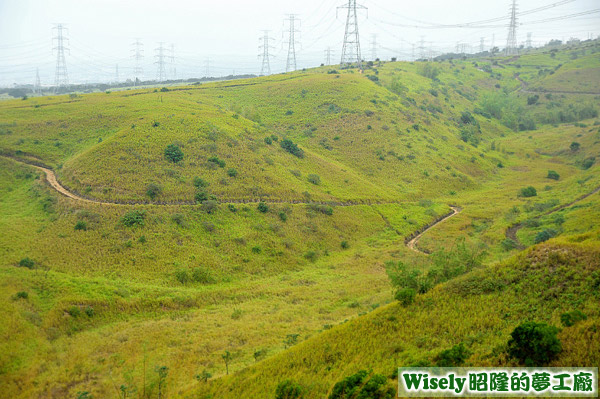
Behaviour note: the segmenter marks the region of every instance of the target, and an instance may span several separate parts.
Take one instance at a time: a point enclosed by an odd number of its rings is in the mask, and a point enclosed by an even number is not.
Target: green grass
[[[469,365],[511,365],[503,353],[508,334],[521,321],[531,317],[558,325],[561,312],[581,308],[589,319],[560,332],[566,349],[555,365],[596,364],[597,299],[588,287],[598,269],[600,198],[598,193],[550,215],[544,214],[599,187],[600,138],[597,99],[592,95],[542,93],[531,106],[516,74],[532,89],[578,91],[597,76],[597,40],[552,56],[548,49],[510,58],[459,60],[434,64],[439,71],[436,80],[424,76],[424,63],[377,63],[363,74],[353,69],[332,73],[325,67],[260,78],[172,88],[166,93],[146,89],[68,96],[41,97],[0,102],[0,153],[13,158],[0,157],[0,297],[4,305],[0,313],[0,385],[9,397],[75,397],[85,390],[97,397],[117,396],[122,384],[130,397],[156,396],[157,367],[168,366],[167,387],[169,397],[241,396],[272,397],[278,381],[290,377],[308,388],[311,397],[324,396],[341,378],[368,367],[389,377],[396,366],[433,361],[437,353],[463,341],[470,351]],[[484,251],[484,268],[437,286],[405,309],[394,303],[384,264],[391,259],[425,271],[432,265],[427,255],[407,249],[405,239],[449,212],[452,205],[463,211],[427,232],[416,245],[427,252],[451,248],[459,238]],[[46,184],[41,172],[16,160],[47,164],[66,188],[93,200],[133,204],[104,204],[74,201],[58,194]],[[529,247],[541,231],[553,230],[558,237],[523,254],[505,246],[507,227],[522,222],[517,238]],[[165,147],[175,143],[185,154],[179,163],[165,159]],[[280,146],[286,138],[299,146],[304,156],[296,156]],[[216,205],[190,204],[201,189]],[[536,197],[520,198],[518,192],[529,185],[537,189]],[[205,370],[214,376],[206,385],[194,378]],[[232,353],[228,378],[222,355]],[[547,179],[548,169],[558,172],[560,179]],[[268,211],[260,212],[257,201],[264,201]],[[593,157],[599,158],[587,169],[583,166]],[[208,184],[198,188],[197,177]],[[296,333],[298,343],[288,348]]]

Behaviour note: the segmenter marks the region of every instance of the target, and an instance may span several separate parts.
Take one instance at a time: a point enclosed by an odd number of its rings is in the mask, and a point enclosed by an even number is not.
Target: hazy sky
[[[261,65],[258,46],[262,30],[268,29],[273,42],[271,65],[273,72],[285,71],[287,50],[284,20],[288,13],[296,13],[301,21],[297,49],[298,68],[316,66],[325,61],[324,49],[333,48],[333,62],[339,63],[344,32],[346,9],[340,9],[336,19],[336,6],[347,4],[347,0],[212,1],[196,0],[0,0],[0,85],[6,86],[15,83],[33,83],[38,67],[43,86],[53,84],[56,54],[52,52],[53,22],[67,25],[70,51],[66,56],[70,83],[115,81],[117,63],[120,81],[133,76],[132,44],[137,37],[144,45],[144,79],[156,79],[155,50],[162,41],[168,49],[174,43],[177,77],[200,77],[206,75],[206,59],[210,58],[210,75],[219,76],[233,73],[259,73]],[[480,38],[484,36],[484,48],[490,48],[494,37],[496,46],[504,47],[507,35],[506,19],[474,28],[422,28],[434,24],[457,24],[508,16],[510,1],[457,0],[453,1],[435,0],[404,1],[400,0],[359,0],[369,11],[360,11],[359,20],[363,58],[371,59],[372,35],[377,34],[377,57],[408,59],[412,58],[412,45],[416,44],[416,56],[420,54],[419,43],[422,38],[426,48],[436,53],[454,50],[457,42],[465,43],[475,51],[479,48]],[[600,13],[543,23],[539,21],[600,8],[599,0],[574,0],[553,8],[521,16],[517,34],[519,43],[524,42],[531,31],[533,44],[543,44],[552,38],[567,39],[572,36],[584,39],[600,34]],[[529,11],[561,0],[518,0],[518,11]]]

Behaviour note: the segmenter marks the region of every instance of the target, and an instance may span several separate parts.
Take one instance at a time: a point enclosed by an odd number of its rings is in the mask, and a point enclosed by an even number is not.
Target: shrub
[[[532,186],[527,186],[529,187],[522,188],[519,193],[519,196],[522,197],[532,197],[537,196],[537,192],[535,188]]]
[[[28,293],[23,291],[19,291],[21,292],[17,292],[15,296],[16,299],[28,299]]]
[[[183,214],[177,213],[171,216],[172,221],[178,225],[184,227],[187,225],[185,220],[185,216]]]
[[[90,306],[87,306],[84,311],[87,316],[89,317],[93,317],[95,314],[94,308]]]
[[[278,213],[280,214],[278,215],[281,221],[286,222],[287,220],[287,215],[286,213],[282,211],[282,212]]]
[[[264,141],[267,145],[271,145],[272,144],[272,140],[271,137],[265,137]]]
[[[440,72],[439,68],[429,63],[426,63],[419,71],[418,73],[423,76],[431,79],[434,80],[436,79]]]
[[[344,240],[340,243],[342,249],[347,249],[349,248],[349,244],[348,241]]]
[[[73,317],[78,317],[81,315],[81,311],[79,307],[74,305],[75,306],[71,306],[67,311],[68,314]]]
[[[166,148],[164,152],[165,158],[169,161],[174,163],[178,163],[179,162],[183,159],[184,155],[181,149],[178,145],[174,144],[169,144]]]
[[[315,174],[309,174],[307,178],[308,181],[315,185],[320,185],[321,181],[319,176]]]
[[[33,269],[35,266],[35,262],[31,259],[29,257],[25,257],[19,261],[19,266],[21,267],[25,267],[29,269]]]
[[[305,391],[303,387],[299,384],[290,380],[284,380],[278,384],[275,393],[275,399],[300,399],[304,397],[304,393]]]
[[[233,168],[229,168],[227,172],[228,176],[232,177],[236,177],[238,173],[236,169]]]
[[[412,288],[403,288],[396,291],[395,295],[395,299],[399,301],[403,306],[407,306],[413,303],[416,295],[416,290]]]
[[[369,377],[369,372],[362,370],[355,374],[347,377],[335,384],[328,399],[356,399],[360,398],[379,399],[391,399],[395,397],[395,390],[387,385],[387,380],[385,376],[376,374]]]
[[[511,337],[508,343],[508,353],[511,357],[516,359],[522,364],[528,367],[544,366],[557,356],[561,352],[562,348],[560,340],[556,336],[559,330],[558,328],[542,323],[538,323],[529,321],[521,324],[511,333]]]
[[[555,180],[559,180],[560,176],[557,172],[552,170],[548,170],[547,178]]]
[[[130,227],[139,226],[143,226],[145,217],[145,211],[132,210],[127,212],[121,219],[121,223],[125,226]]]
[[[269,208],[264,202],[260,202],[257,207],[258,211],[262,213],[264,213],[268,212]]]
[[[256,254],[260,254],[262,252],[262,248],[259,246],[255,246],[251,248],[251,251]]]
[[[544,242],[548,240],[556,235],[556,231],[555,231],[551,229],[546,229],[537,233],[534,239],[535,244],[538,244]]]
[[[174,274],[176,279],[182,284],[185,284],[189,282],[190,280],[190,278],[186,269],[177,269]]]
[[[283,149],[291,154],[296,156],[299,158],[303,158],[304,156],[304,152],[294,143],[291,140],[287,139],[283,139],[280,144]]]
[[[215,164],[222,168],[224,168],[226,165],[225,161],[221,159],[216,156],[213,156],[208,158],[208,162],[214,163]]]
[[[570,312],[566,312],[561,315],[561,322],[563,326],[568,327],[572,326],[579,321],[587,319],[587,315],[578,310],[575,310]]]
[[[147,187],[146,195],[152,200],[154,200],[157,196],[161,194],[162,190],[162,188],[158,185],[154,183],[150,183]]]
[[[213,213],[214,212],[218,209],[218,206],[217,201],[213,200],[207,200],[203,202],[202,201],[201,210],[209,214]]]
[[[579,150],[580,148],[580,144],[577,142],[572,142],[570,145],[570,150],[573,152],[575,152]]]
[[[202,284],[211,284],[216,282],[215,278],[213,277],[208,269],[201,267],[197,267],[193,269],[192,268],[191,279],[192,281]]]
[[[501,245],[504,251],[509,251],[516,248],[517,247],[517,243],[514,240],[507,238],[502,241]]]
[[[81,221],[77,221],[74,227],[74,230],[83,230],[83,231],[87,230],[87,224],[85,221],[79,220]]]
[[[536,95],[530,96],[527,99],[527,104],[529,105],[533,105],[537,104],[537,103],[539,99],[539,95],[535,94]]]
[[[199,177],[195,177],[193,181],[193,185],[198,188],[204,188],[208,186],[210,184],[207,182]]]
[[[228,204],[228,209],[232,212],[234,213],[237,212],[237,207],[236,209],[235,205],[231,204]]]
[[[201,203],[207,200],[208,200],[208,195],[206,191],[204,190],[198,190],[195,195],[194,197],[196,202]]]
[[[457,367],[462,365],[469,356],[469,353],[463,343],[454,346],[450,349],[445,350],[439,353],[436,358],[436,367]]]
[[[293,113],[293,111],[291,110],[287,110],[285,114],[287,116],[292,115]]]
[[[584,160],[581,165],[582,165],[582,169],[586,170],[592,167],[595,162],[595,157],[589,157]]]
[[[315,251],[311,251],[313,250],[309,251],[304,254],[304,258],[310,261],[311,262],[315,262],[318,258],[318,253]]]

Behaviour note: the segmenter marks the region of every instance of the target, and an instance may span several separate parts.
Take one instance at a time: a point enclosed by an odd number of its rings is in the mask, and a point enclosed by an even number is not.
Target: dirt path
[[[414,251],[424,253],[429,253],[426,251],[418,249],[417,244],[419,240],[425,233],[433,228],[439,224],[460,213],[462,210],[461,208],[454,206],[450,206],[453,211],[443,216],[432,223],[426,226],[420,231],[413,233],[413,236],[409,237],[405,242],[408,248]]]
[[[596,92],[574,91],[549,90],[545,89],[533,90],[528,89],[528,83],[521,79],[518,73],[513,76],[520,82],[521,86],[520,91],[524,93],[531,94],[573,94],[578,95],[576,94],[591,95],[600,95],[600,93]]]
[[[564,209],[570,207],[576,203],[581,201],[596,193],[600,192],[600,186],[595,189],[589,193],[585,194],[570,202],[559,206],[543,213],[531,219],[536,220],[544,216],[546,216]],[[526,248],[520,241],[517,236],[517,232],[523,227],[523,222],[519,222],[512,225],[507,228],[505,232],[506,239],[510,239],[516,243],[516,249],[522,250]]]

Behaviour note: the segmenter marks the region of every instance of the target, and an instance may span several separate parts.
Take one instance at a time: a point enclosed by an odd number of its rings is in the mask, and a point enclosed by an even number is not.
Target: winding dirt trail
[[[109,206],[122,205],[154,205],[158,206],[171,205],[196,205],[195,202],[162,203],[138,202],[111,202],[92,199],[83,197],[65,188],[58,180],[53,170],[47,167],[34,164],[18,158],[1,155],[0,156],[35,168],[43,172],[50,187],[59,193],[73,200]],[[371,205],[398,204],[403,203],[400,201],[375,201],[367,200],[364,202],[331,202],[286,201],[263,199],[235,199],[231,200],[220,200],[224,203],[257,203],[262,202],[276,204],[280,203],[293,204],[315,204],[339,206],[347,207],[348,206]],[[420,250],[417,246],[418,241],[425,233],[441,223],[461,212],[462,208],[455,206],[450,206],[452,212],[442,216],[426,226],[415,232],[405,239],[406,246],[413,251],[428,254],[427,251]]]
[[[530,219],[536,220],[544,216],[546,216],[564,209],[569,207],[587,198],[596,193],[600,192],[600,186],[590,192],[583,195],[568,203],[564,204],[538,215]],[[516,243],[516,249],[522,250],[526,248],[520,241],[517,236],[518,231],[524,226],[524,222],[520,222],[512,225],[507,228],[505,232],[506,239],[510,239]]]
[[[532,90],[528,88],[528,83],[523,80],[517,72],[514,76],[520,83],[521,87],[518,91],[529,94],[571,94],[575,95],[579,94],[586,95],[600,95],[600,93],[596,92],[578,91],[549,90],[545,89]]]
[[[406,246],[410,249],[414,251],[424,253],[428,253],[427,251],[421,250],[416,246],[419,240],[425,233],[441,223],[458,214],[462,211],[462,208],[455,206],[450,206],[452,212],[443,216],[429,225],[425,227],[422,231],[416,233],[415,237],[409,238],[406,242]]]

